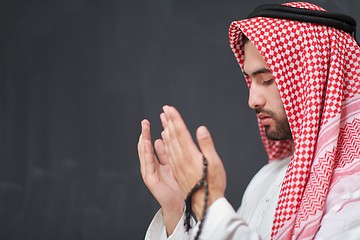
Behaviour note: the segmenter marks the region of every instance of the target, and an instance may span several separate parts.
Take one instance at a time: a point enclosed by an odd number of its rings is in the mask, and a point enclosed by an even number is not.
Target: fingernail
[[[209,133],[206,128],[207,127],[201,126],[198,128],[198,136],[201,138],[205,138],[209,136]]]
[[[160,115],[160,119],[163,124],[165,123],[165,118],[164,113],[161,113]]]

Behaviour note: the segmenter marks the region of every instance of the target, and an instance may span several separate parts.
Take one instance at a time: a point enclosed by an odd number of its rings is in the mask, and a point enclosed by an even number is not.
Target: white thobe
[[[218,240],[221,239],[227,240],[236,239],[257,240],[261,239],[266,240],[271,240],[271,231],[277,202],[283,180],[291,157],[281,160],[274,160],[264,166],[253,178],[245,191],[241,205],[236,213],[226,198],[221,198],[215,201],[208,209],[200,237],[200,239]],[[189,234],[185,232],[184,223],[184,213],[172,234],[167,238],[165,226],[163,221],[161,208],[156,214],[151,223],[145,236],[145,240],[179,240],[194,239],[197,232],[199,223],[194,226]],[[344,227],[338,231],[330,234],[329,231],[319,231],[314,239],[334,239],[338,240],[345,239],[360,239],[360,219],[358,223],[353,223],[351,227]],[[192,218],[192,224],[195,224]]]

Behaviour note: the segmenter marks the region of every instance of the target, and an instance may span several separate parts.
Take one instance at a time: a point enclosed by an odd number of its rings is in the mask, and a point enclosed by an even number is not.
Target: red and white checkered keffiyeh
[[[270,68],[276,82],[282,99],[293,136],[295,150],[285,176],[279,197],[272,229],[272,239],[313,239],[324,224],[331,224],[332,216],[346,207],[360,208],[360,197],[358,193],[354,194],[354,189],[360,189],[360,49],[353,37],[344,31],[321,25],[282,19],[258,17],[232,22],[229,31],[230,46],[243,70],[244,54],[241,40],[244,33],[255,45]],[[263,142],[270,161],[274,159],[281,159],[291,154],[291,141],[272,141],[265,138],[263,126],[259,125]],[[298,2],[284,4],[289,6],[324,11],[325,10],[313,4]],[[250,88],[250,82],[247,78],[247,82]]]

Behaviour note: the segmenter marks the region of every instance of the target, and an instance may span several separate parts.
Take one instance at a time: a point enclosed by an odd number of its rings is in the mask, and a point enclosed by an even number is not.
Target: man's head
[[[260,124],[264,126],[266,137],[271,140],[288,140],[293,138],[291,132],[283,104],[281,100],[279,92],[270,69],[260,53],[252,42],[248,41],[243,41],[244,45],[244,54],[245,58],[244,63],[244,73],[251,81],[249,92],[249,106],[255,110],[257,115],[260,120]]]

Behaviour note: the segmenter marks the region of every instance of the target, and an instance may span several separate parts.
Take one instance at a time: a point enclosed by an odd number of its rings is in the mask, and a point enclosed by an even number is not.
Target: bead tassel
[[[192,211],[192,196],[203,184],[205,189],[204,208],[201,220],[200,219],[199,229],[196,235],[195,240],[198,240],[201,233],[202,227],[205,219],[209,192],[208,189],[208,184],[206,180],[207,170],[207,161],[205,157],[203,157],[203,161],[204,165],[203,170],[203,176],[202,178],[189,193],[186,199],[186,205],[185,218],[184,225],[188,233],[191,228],[190,221],[190,219]]]

